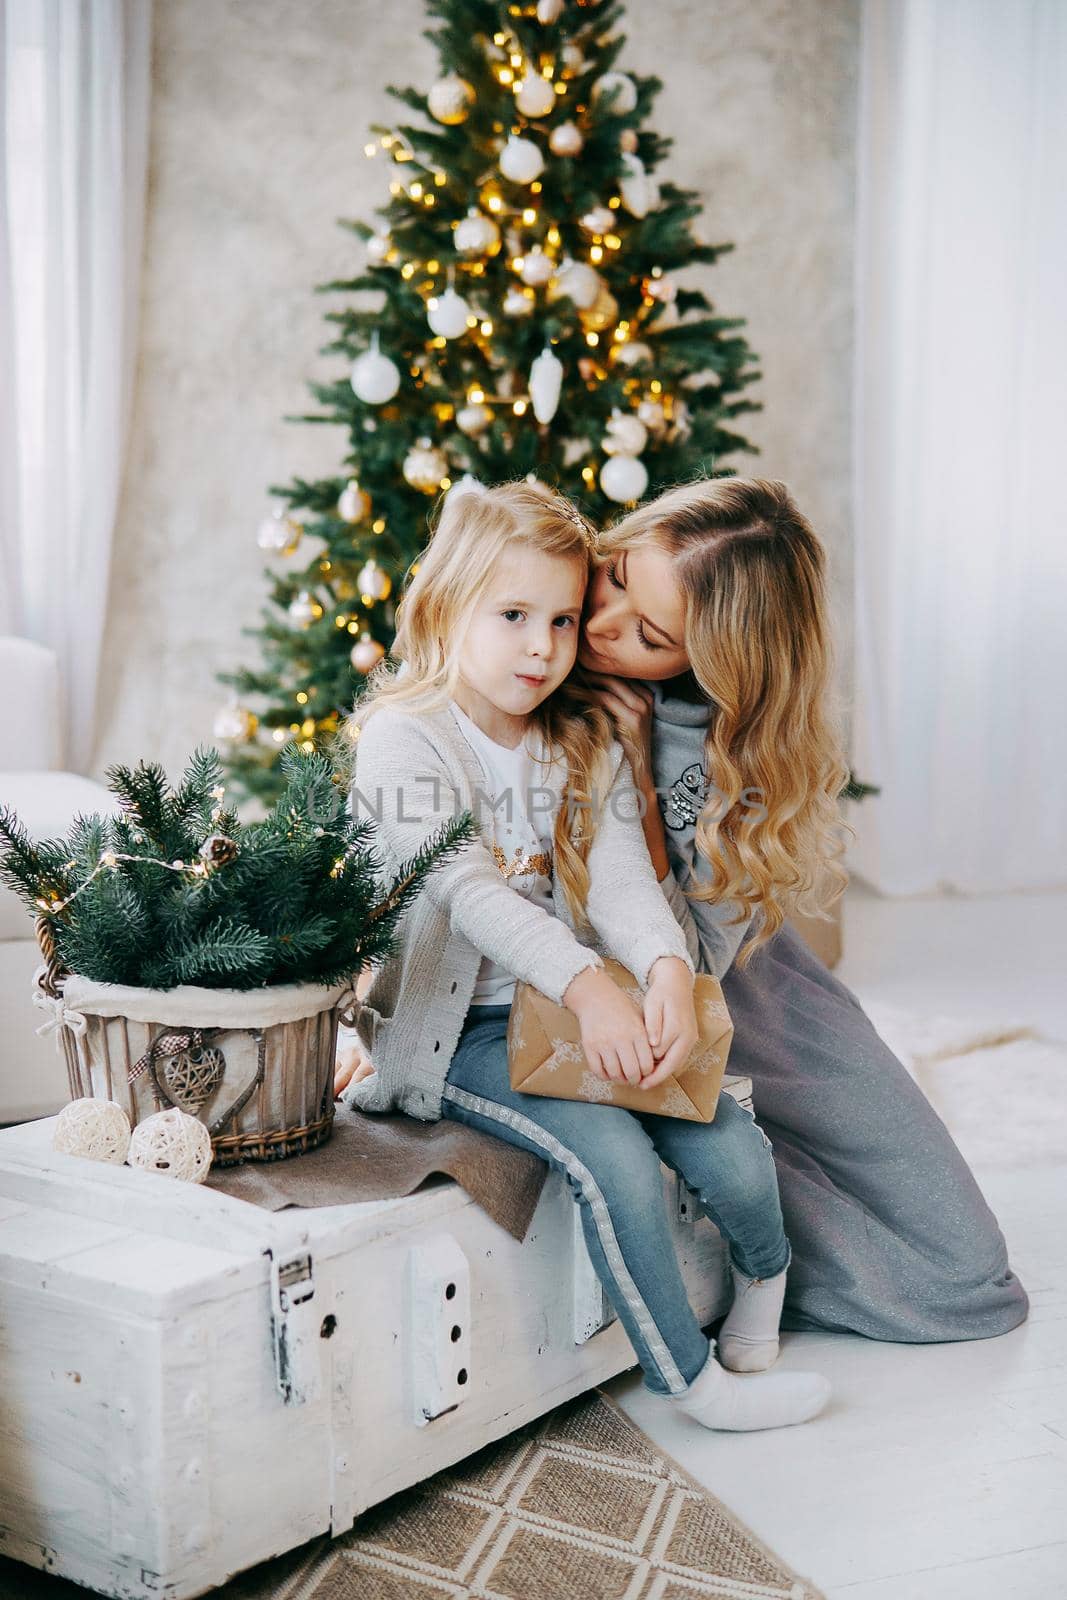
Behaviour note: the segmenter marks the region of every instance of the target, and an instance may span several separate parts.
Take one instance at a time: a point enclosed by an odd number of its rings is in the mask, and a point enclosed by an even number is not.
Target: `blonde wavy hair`
[[[742,966],[778,930],[789,911],[821,915],[842,893],[847,877],[840,862],[845,840],[838,799],[847,777],[830,700],[832,658],[826,594],[826,558],[822,544],[782,482],[752,478],[722,478],[681,485],[625,516],[601,536],[598,549],[604,559],[629,548],[653,545],[672,557],[685,608],[684,645],[696,684],[713,704],[703,751],[710,796],[696,825],[696,843],[712,874],[706,886],[689,892],[692,899],[736,902],[739,918],[756,908],[763,914],[756,935],[742,946],[738,959]]]
[[[522,480],[485,488],[451,490],[439,504],[430,542],[410,570],[396,613],[396,631],[391,653],[375,670],[345,729],[353,740],[375,711],[387,705],[416,714],[443,709],[454,696],[459,680],[459,644],[502,556],[520,546],[563,560],[579,561],[587,577],[595,560],[596,532],[568,500],[537,481]],[[588,927],[586,907],[589,885],[587,862],[610,779],[609,747],[614,736],[612,721],[575,679],[568,678],[531,715],[530,724],[542,734],[552,758],[561,759],[568,777],[554,827],[555,870],[578,927]],[[407,664],[402,676],[394,662]]]

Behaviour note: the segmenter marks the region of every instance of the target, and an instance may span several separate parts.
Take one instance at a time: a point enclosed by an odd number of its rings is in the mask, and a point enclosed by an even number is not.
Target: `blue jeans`
[[[649,1390],[660,1393],[681,1393],[703,1369],[710,1347],[689,1303],[673,1245],[664,1198],[661,1161],[678,1173],[727,1242],[732,1260],[745,1276],[767,1278],[784,1270],[792,1256],[784,1230],[771,1146],[751,1115],[724,1093],[711,1124],[630,1112],[618,1107],[521,1094],[509,1086],[506,1041],[510,1005],[471,1007],[447,1075],[441,1113],[535,1153],[564,1174],[580,1206],[584,1235],[592,1263],[633,1344]]]

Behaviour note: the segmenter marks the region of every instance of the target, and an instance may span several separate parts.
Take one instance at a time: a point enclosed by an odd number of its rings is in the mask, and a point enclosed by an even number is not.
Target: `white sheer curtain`
[[[0,628],[50,645],[59,656],[67,706],[66,766],[86,771],[92,747],[99,662],[109,578],[111,544],[124,462],[136,336],[148,137],[150,0],[0,0],[0,412],[0,553],[3,559]]]
[[[882,795],[855,808],[854,868],[887,893],[1009,890],[1067,883],[1067,4],[1062,0],[864,0],[860,105],[856,400],[857,714],[854,761],[860,775],[882,785]]]

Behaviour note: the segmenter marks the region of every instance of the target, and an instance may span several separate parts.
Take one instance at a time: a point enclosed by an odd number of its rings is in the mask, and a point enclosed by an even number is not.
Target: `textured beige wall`
[[[272,482],[336,470],[344,438],[339,430],[286,425],[282,414],[306,409],[305,378],[337,372],[318,356],[329,299],[312,293],[313,285],[351,271],[363,254],[335,217],[368,218],[381,197],[385,169],[362,155],[368,124],[396,117],[384,84],[432,81],[436,57],[422,37],[422,0],[156,0],[151,164],[139,367],[126,483],[117,532],[94,772],[114,761],[156,757],[175,775],[194,744],[208,740],[220,694],[214,671],[255,657],[240,628],[255,622],[265,590],[254,535]],[[678,141],[665,173],[704,196],[703,237],[736,242],[736,251],[710,273],[707,286],[723,314],[744,314],[765,375],[758,394],[765,408],[744,430],[762,449],[752,469],[788,480],[832,547],[843,652],[850,628],[849,439],[854,100],[860,0],[631,0],[624,66],[657,73],[665,82],[654,123]]]

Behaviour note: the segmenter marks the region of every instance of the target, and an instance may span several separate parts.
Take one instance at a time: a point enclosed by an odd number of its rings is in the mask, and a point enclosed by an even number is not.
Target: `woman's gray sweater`
[[[483,835],[432,872],[419,896],[400,918],[398,951],[377,973],[358,1018],[357,1032],[377,1071],[347,1092],[346,1098],[367,1111],[401,1110],[426,1121],[439,1118],[442,1087],[472,998],[483,955],[559,1003],[575,975],[610,954],[645,984],[656,959],[677,955],[694,971],[695,959],[670,903],[672,886],[658,884],[645,843],[631,770],[617,741],[610,748],[610,785],[587,862],[590,884],[586,907],[593,932],[576,930],[554,867],[552,876],[555,916],[509,888],[490,855],[492,814],[481,766],[449,709],[419,715],[387,706],[372,714],[359,735],[350,805],[353,815],[377,822],[376,846],[389,877],[410,860],[442,823],[470,809]],[[546,775],[540,802],[551,815],[561,799],[562,777],[558,766]]]

